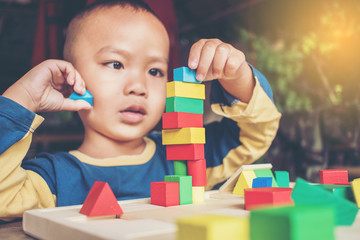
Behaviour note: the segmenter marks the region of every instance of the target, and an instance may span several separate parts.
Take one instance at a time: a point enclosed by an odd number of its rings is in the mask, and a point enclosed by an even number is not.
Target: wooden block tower
[[[166,156],[168,161],[174,161],[174,176],[165,176],[165,182],[179,182],[180,186],[180,204],[187,204],[203,202],[205,199],[204,194],[206,183],[206,162],[204,154],[205,134],[205,130],[203,126],[203,104],[205,97],[205,86],[195,79],[195,71],[185,67],[174,69],[174,82],[167,82],[166,111],[163,115],[163,144],[166,145]],[[189,201],[189,196],[191,196],[192,201]],[[191,184],[185,184],[190,180]]]

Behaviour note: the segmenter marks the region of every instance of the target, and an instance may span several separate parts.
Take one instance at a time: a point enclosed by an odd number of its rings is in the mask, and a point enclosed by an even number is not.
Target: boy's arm
[[[0,96],[0,143],[1,141],[0,150],[0,220],[10,220],[14,218],[21,217],[24,211],[30,209],[38,208],[55,207],[56,199],[43,179],[39,175],[34,172],[24,170],[21,166],[22,161],[28,151],[31,141],[33,131],[41,124],[43,118],[24,108],[11,100],[4,97]]]
[[[208,181],[207,189],[211,189],[216,184],[224,181],[228,178],[242,165],[251,164],[263,155],[267,151],[276,135],[281,115],[277,110],[273,102],[271,89],[265,77],[255,69],[251,68],[254,74],[255,84],[254,90],[251,98],[248,104],[241,102],[225,91],[221,84],[217,81],[212,81],[212,86],[211,99],[212,103],[211,107],[214,112],[230,119],[225,119],[220,123],[211,124],[207,129],[207,150],[211,151],[206,155],[208,167],[207,171]]]

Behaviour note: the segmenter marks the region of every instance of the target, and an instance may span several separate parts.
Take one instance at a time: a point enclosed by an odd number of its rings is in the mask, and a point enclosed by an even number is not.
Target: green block
[[[329,205],[333,207],[335,212],[335,221],[336,225],[352,225],[355,219],[359,209],[358,209],[357,205],[343,198],[329,192],[321,187],[314,185],[312,185],[306,181],[300,178],[298,178],[292,193],[292,198],[294,201],[295,205],[301,204],[322,205]]]
[[[334,231],[335,225],[334,209],[329,206],[296,206],[276,208],[272,208],[250,211],[250,239],[255,240],[331,240],[335,239]]]
[[[204,100],[200,99],[187,98],[179,97],[168,97],[170,98],[166,98],[166,112],[181,112],[194,113],[203,114],[204,105]]]
[[[180,205],[188,204],[192,204],[192,176],[187,176],[171,175],[167,175],[164,180],[167,182],[179,182],[179,191]]]
[[[348,200],[351,201],[355,203],[355,200],[354,195],[352,190],[351,185],[338,185],[324,184],[320,184],[318,185],[317,185],[330,192],[333,194]]]
[[[187,173],[187,164],[186,160],[175,160],[173,161],[174,163],[174,174],[177,175],[185,175],[186,177]]]
[[[254,170],[256,177],[272,177],[273,181],[272,179],[272,187],[279,187],[271,170],[272,169],[254,169]]]
[[[290,183],[289,177],[289,173],[286,171],[275,171],[275,175],[276,181],[279,187],[289,187],[289,181]]]

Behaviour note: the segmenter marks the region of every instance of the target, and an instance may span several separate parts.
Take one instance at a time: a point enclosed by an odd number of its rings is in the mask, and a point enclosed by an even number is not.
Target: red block
[[[319,170],[319,176],[320,184],[322,184],[347,185],[349,184],[348,177],[348,172],[347,170],[339,169],[330,169],[328,170]]]
[[[162,206],[166,207],[179,205],[179,182],[152,182],[151,185],[151,204]]]
[[[186,127],[203,127],[203,114],[199,114],[183,112],[170,112],[166,113],[163,113],[163,117],[162,119],[163,125],[163,129],[188,128]]]
[[[187,161],[187,165],[188,169],[187,169],[189,177],[190,176],[192,176],[192,185],[195,186],[206,186],[207,182],[206,173],[206,160],[204,159],[199,160]]]
[[[181,144],[179,145],[166,145],[166,152],[167,160],[197,160],[204,159],[204,144]]]
[[[264,187],[262,188],[253,188],[245,189],[245,196],[244,194],[245,202],[245,209],[248,210],[272,206],[282,206],[293,205],[293,201],[291,197],[292,188],[269,187]]]
[[[120,206],[117,201],[117,200],[108,183],[96,181],[92,187],[85,200],[81,209],[80,208],[80,213],[86,215],[90,217],[98,216],[117,215],[124,214]]]

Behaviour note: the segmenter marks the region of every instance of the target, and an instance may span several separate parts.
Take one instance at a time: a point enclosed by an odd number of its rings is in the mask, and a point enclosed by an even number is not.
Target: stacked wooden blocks
[[[185,67],[174,69],[174,81],[167,83],[166,111],[163,115],[163,144],[166,145],[166,154],[167,160],[174,162],[174,175],[165,176],[164,182],[151,183],[151,203],[163,206],[168,206],[166,199],[174,197],[163,191],[156,190],[156,188],[169,182],[177,182],[179,185],[177,190],[179,193],[178,197],[180,205],[185,204],[197,203],[206,201],[204,193],[206,184],[206,162],[204,154],[205,134],[205,130],[203,127],[203,104],[205,97],[205,86],[195,79],[195,71]],[[166,189],[167,193],[173,191]],[[160,202],[155,199],[162,199]]]

